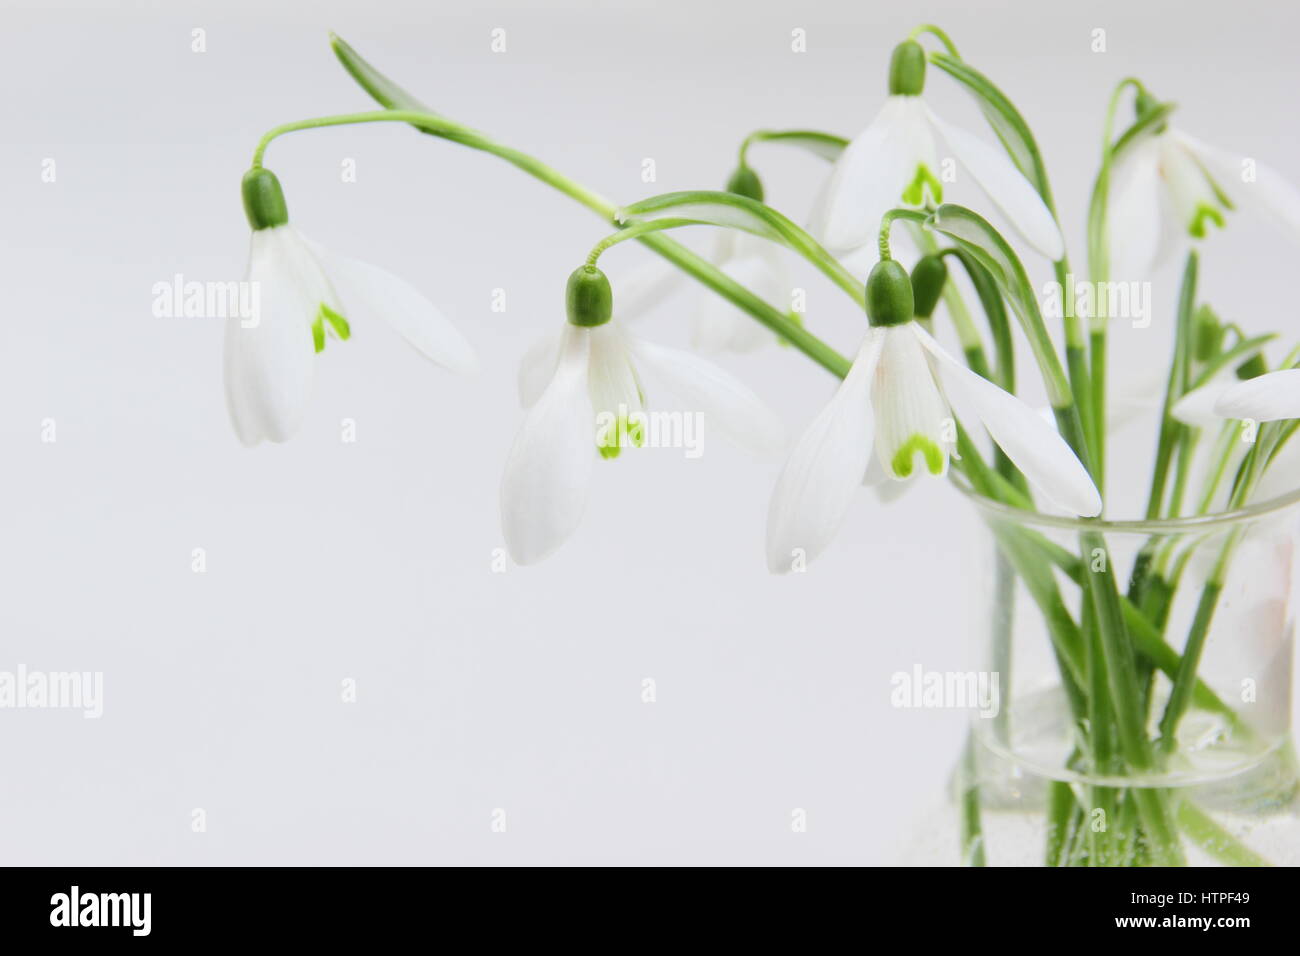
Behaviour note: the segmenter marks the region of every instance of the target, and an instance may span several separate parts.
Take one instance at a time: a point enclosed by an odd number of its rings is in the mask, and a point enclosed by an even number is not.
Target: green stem
[[[1173,406],[1183,394],[1186,387],[1190,360],[1193,316],[1198,273],[1198,256],[1195,250],[1188,253],[1182,279],[1175,332],[1175,352],[1166,386],[1161,412],[1161,420],[1157,446],[1156,458],[1146,511],[1146,520],[1155,520],[1161,516],[1170,463],[1179,433],[1184,426],[1171,416]]]
[[[1116,582],[1101,534],[1086,531],[1080,537],[1084,554],[1095,556],[1088,564],[1088,591],[1096,618],[1096,626],[1102,650],[1101,663],[1106,671],[1106,681],[1118,733],[1118,750],[1128,768],[1141,775],[1154,769],[1155,764],[1151,746],[1146,734],[1140,700],[1133,650],[1129,642]],[[1161,792],[1145,787],[1136,787],[1134,796],[1145,830],[1152,841],[1154,858],[1163,865],[1176,865],[1182,863],[1178,839]]]
[[[961,788],[963,861],[967,866],[982,867],[986,865],[987,861],[982,830],[980,796],[978,781],[978,769],[972,735],[968,736],[962,759],[962,781]]]
[[[885,212],[882,216],[879,233],[878,242],[879,252],[881,261],[892,259],[890,245],[890,235],[893,223],[898,220],[902,220],[924,225],[928,218],[928,214],[922,211],[904,208],[893,208]]]
[[[1179,805],[1176,812],[1178,821],[1183,831],[1191,841],[1227,865],[1242,867],[1268,867],[1273,865],[1269,861],[1238,841],[1227,831],[1222,828],[1207,814],[1192,802],[1185,799]]]
[[[755,143],[786,143],[802,146],[821,155],[824,159],[832,159],[838,156],[849,143],[848,139],[834,134],[813,130],[764,130],[754,131],[743,140],[739,149],[739,166],[748,166],[748,151]]]
[[[917,27],[909,34],[909,38],[914,40],[926,34],[936,37],[941,42],[952,57],[960,59],[960,56],[954,44],[945,31],[933,24],[922,24]]]
[[[407,123],[426,133],[497,156],[593,210],[613,225],[617,225],[617,205],[530,155],[498,143],[462,125],[423,111],[394,109],[365,113],[347,114],[285,124],[268,132],[259,144],[254,163],[259,163],[266,148],[277,136],[294,131],[360,123],[393,121]],[[832,373],[843,378],[851,364],[850,360],[714,266],[668,237],[648,233],[638,237],[642,243],[742,309]]]

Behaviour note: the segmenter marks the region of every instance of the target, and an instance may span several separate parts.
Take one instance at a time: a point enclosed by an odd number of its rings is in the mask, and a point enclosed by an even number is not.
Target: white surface
[[[260,133],[281,121],[369,107],[329,52],[330,28],[434,108],[537,155],[618,200],[726,182],[740,138],[756,127],[809,127],[854,134],[879,108],[889,50],[916,22],[935,21],[1017,101],[1044,145],[1074,258],[1083,271],[1083,216],[1110,86],[1132,72],[1183,107],[1178,121],[1194,134],[1296,171],[1294,14],[1275,3],[1164,3],[1004,4],[986,17],[967,4],[647,3],[589,12],[586,4],[268,3],[69,4],[7,1],[0,15],[0,68],[5,82],[0,169],[5,305],[0,343],[0,424],[6,509],[0,556],[0,669],[103,670],[103,719],[62,711],[0,711],[0,858],[9,863],[862,863],[886,861],[919,809],[937,800],[962,735],[960,713],[890,708],[891,672],[963,668],[963,502],[944,484],[929,481],[886,510],[864,491],[836,545],[806,574],[774,579],[763,567],[763,521],[777,463],[756,465],[708,433],[701,460],[660,449],[600,465],[581,531],[545,565],[493,574],[499,473],[518,421],[514,365],[528,344],[561,321],[563,280],[606,229],[589,213],[496,160],[396,127],[297,133],[270,148],[295,223],[313,238],[410,278],[461,324],[486,365],[477,379],[459,379],[426,364],[386,327],[362,326],[322,355],[309,419],[292,444],[247,451],[234,439],[222,400],[219,320],[153,318],[151,286],[160,280],[238,278],[248,242],[236,187]],[[1239,218],[1205,258],[1203,289],[1224,315],[1253,329],[1298,329],[1287,291],[1296,251],[1272,225]],[[833,381],[791,349],[728,362],[798,429],[828,397]],[[1154,327],[1116,333],[1117,385],[1147,380],[1165,360],[1177,275],[1167,270],[1156,289]],[[773,204],[802,219],[825,164],[774,145],[752,152]],[[810,326],[849,352],[863,319],[828,283],[805,270]],[[644,335],[684,344],[693,288],[645,323]],[[944,116],[985,133],[971,104],[933,69],[929,85]],[[1116,487],[1135,501],[1146,481],[1146,453],[1131,452]],[[614,282],[650,254],[626,244],[606,257]],[[357,443],[339,442],[340,418],[357,420]],[[492,28],[507,28],[508,52],[489,52]],[[789,52],[793,28],[808,30],[808,53]],[[1095,27],[1107,29],[1109,53],[1089,52]],[[207,29],[207,53],[190,53],[192,28]],[[358,681],[358,703],[339,702],[344,678]],[[791,833],[792,809],[808,811],[808,833]],[[358,183],[339,182],[343,159],[356,159]],[[191,810],[207,810],[208,832],[191,833]],[[42,159],[57,160],[57,183],[40,182]],[[640,182],[643,158],[656,159],[658,182]],[[506,313],[489,310],[493,288],[507,289]],[[207,573],[190,572],[195,547],[207,549]],[[508,832],[491,832],[493,808],[507,810]],[[645,677],[657,681],[658,702],[640,702]],[[45,418],[57,420],[57,443],[39,440]]]

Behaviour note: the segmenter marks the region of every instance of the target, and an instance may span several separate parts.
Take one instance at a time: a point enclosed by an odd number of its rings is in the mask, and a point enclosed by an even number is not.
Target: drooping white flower
[[[1111,175],[1108,209],[1108,226],[1112,273],[1121,279],[1144,279],[1175,249],[1190,238],[1205,239],[1211,225],[1223,228],[1227,216],[1237,205],[1248,206],[1272,216],[1300,234],[1300,192],[1277,171],[1253,159],[1228,153],[1164,124],[1121,151]]]
[[[506,544],[513,560],[522,565],[540,561],[561,545],[580,523],[593,464],[599,458],[614,458],[627,446],[643,444],[648,398],[642,384],[642,371],[674,393],[689,411],[701,415],[706,426],[763,455],[773,454],[783,443],[779,420],[748,387],[711,363],[692,354],[642,341],[612,321],[612,298],[604,273],[583,266],[570,278],[569,321],[559,338],[534,347],[525,356],[519,379],[521,398],[530,408],[508,456],[501,489],[501,511]]]
[[[1245,419],[1261,422],[1300,418],[1300,369],[1289,368],[1278,371],[1270,372],[1230,386],[1219,395],[1213,407],[1214,413],[1224,418]]]
[[[1194,427],[1212,427],[1221,423],[1226,416],[1219,410],[1220,403],[1242,383],[1236,376],[1231,368],[1226,368],[1211,377],[1208,381],[1182,396],[1171,408],[1170,413],[1175,419]],[[1261,420],[1254,416],[1245,416]]]
[[[983,423],[992,438],[1047,500],[1075,515],[1096,516],[1102,508],[1100,495],[1081,462],[1052,426],[1025,403],[975,373],[951,356],[911,318],[912,298],[906,272],[894,261],[880,263],[869,283],[885,272],[899,291],[893,308],[869,314],[873,323],[850,370],[833,397],[798,440],[778,480],[770,504],[767,529],[768,567],[777,574],[790,570],[796,554],[812,560],[832,541],[874,457],[888,475],[900,481],[913,475],[918,455],[923,468],[938,476],[946,471],[953,428],[949,399],[962,406]],[[868,290],[868,309],[873,307],[872,290]]]
[[[912,40],[896,47],[890,73],[890,96],[872,123],[848,145],[837,160],[816,204],[810,229],[832,252],[843,253],[876,241],[882,216],[887,210],[901,205],[919,207],[927,200],[942,202],[943,192],[936,135],[943,139],[951,152],[1028,243],[1051,260],[1060,259],[1064,253],[1063,238],[1052,214],[1032,185],[1003,152],[970,133],[940,119],[922,100],[925,62],[924,50]]]
[[[257,290],[257,315],[228,318],[225,333],[224,376],[228,410],[237,436],[245,445],[288,441],[300,425],[310,397],[316,353],[324,348],[326,329],[343,340],[351,336],[349,317],[385,318],[416,350],[444,368],[468,372],[478,368],[472,348],[455,327],[411,285],[374,266],[334,255],[304,237],[288,223],[283,196],[275,176],[268,169],[252,169],[244,180],[245,207],[253,228],[247,281]]]

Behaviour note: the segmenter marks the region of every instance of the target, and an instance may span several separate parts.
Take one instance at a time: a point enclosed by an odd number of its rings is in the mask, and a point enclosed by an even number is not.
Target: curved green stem
[[[614,246],[627,240],[638,239],[650,233],[688,226],[700,225],[699,221],[688,219],[658,219],[633,223],[599,241],[592,249],[586,260],[587,267],[595,267],[600,256]]]
[[[641,200],[619,211],[617,218],[620,223],[653,221],[666,218],[685,224],[706,224],[743,230],[784,245],[804,258],[850,296],[859,307],[865,306],[865,288],[839,261],[805,230],[774,209],[756,200],[730,192],[702,191],[697,190],[662,194]]]
[[[380,122],[398,122],[414,124],[430,121],[441,122],[438,117],[420,111],[402,110],[379,110],[312,118],[282,124],[271,129],[260,139],[253,154],[252,168],[261,168],[266,149],[276,138],[289,133],[306,130]]]
[[[422,132],[496,156],[589,208],[611,224],[617,226],[619,206],[531,155],[494,141],[482,133],[422,109],[412,110],[399,108],[419,103],[378,73],[340,38],[332,37],[333,48],[346,69],[382,105],[394,107],[379,114],[352,114],[374,117],[375,121],[400,118]],[[843,378],[851,365],[850,360],[716,267],[666,235],[647,234],[638,237],[642,243],[732,303],[836,376]]]
[[[785,143],[799,146],[829,161],[834,161],[849,143],[849,139],[834,134],[813,130],[759,130],[752,133],[742,141],[739,151],[739,165],[748,166],[748,151],[754,143],[766,142]]]
[[[892,258],[890,248],[890,235],[893,222],[897,220],[904,220],[924,225],[930,217],[928,212],[904,208],[894,208],[885,212],[882,216],[878,240],[879,251],[881,260],[888,260]]]
[[[915,40],[924,35],[928,34],[937,38],[944,46],[949,54],[955,58],[960,59],[960,56],[954,44],[945,31],[933,24],[922,24],[915,28],[909,35],[909,39]]]

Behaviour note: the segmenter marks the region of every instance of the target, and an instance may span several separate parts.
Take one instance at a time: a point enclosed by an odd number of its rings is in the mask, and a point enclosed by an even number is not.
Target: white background
[[[514,366],[527,345],[562,322],[562,281],[606,229],[592,214],[496,160],[395,126],[299,133],[270,148],[296,224],[315,239],[409,277],[453,317],[482,354],[484,373],[459,379],[426,364],[386,328],[355,323],[353,341],[326,348],[308,421],[291,444],[246,450],[233,437],[222,399],[220,320],[154,318],[151,287],[158,281],[239,278],[248,242],[237,187],[260,133],[283,121],[370,107],[326,45],[331,28],[432,107],[539,156],[617,200],[725,183],[740,139],[756,127],[809,127],[854,135],[880,107],[889,51],[917,22],[936,21],[1019,105],[1043,144],[1076,263],[1083,269],[1083,218],[1109,89],[1130,72],[1182,107],[1177,121],[1191,132],[1289,171],[1300,168],[1292,12],[1272,3],[999,3],[987,14],[966,3],[412,3],[260,2],[77,4],[4,0],[0,17],[0,228],[4,290],[0,343],[3,522],[0,545],[0,667],[104,672],[104,716],[96,722],[71,711],[0,711],[0,861],[31,864],[260,863],[872,863],[892,860],[921,809],[937,803],[963,735],[961,713],[891,709],[889,675],[899,670],[966,667],[967,508],[948,485],[927,480],[888,510],[864,491],[835,547],[806,574],[773,579],[763,567],[763,518],[778,462],[754,463],[707,432],[703,458],[650,450],[598,467],[583,528],[544,565],[493,574],[499,473],[518,421]],[[1206,252],[1203,291],[1227,319],[1294,334],[1295,245],[1271,224],[1240,215]],[[726,362],[770,400],[794,432],[827,399],[833,380],[792,350]],[[1177,274],[1160,274],[1152,329],[1116,331],[1116,388],[1142,384],[1165,362]],[[752,153],[773,204],[801,221],[826,166],[811,156],[762,145]],[[810,328],[851,352],[865,324],[839,292],[804,272]],[[644,323],[645,335],[684,345],[694,288]],[[942,114],[987,134],[973,105],[934,70],[927,91]],[[1138,499],[1148,459],[1133,450],[1111,476],[1121,500]],[[650,255],[629,243],[606,257],[614,283]],[[490,52],[490,30],[507,29],[507,53]],[[792,809],[807,810],[808,833],[791,833]],[[357,421],[356,444],[339,441],[342,418]],[[339,702],[343,679],[357,681],[358,703]],[[207,573],[191,572],[192,549],[207,549]],[[790,52],[793,29],[807,30],[807,53]],[[192,29],[206,29],[207,52],[191,53]],[[508,832],[491,832],[493,808],[506,809]],[[641,703],[642,679],[656,681],[658,702]],[[658,182],[641,182],[642,159],[655,159]],[[1091,52],[1094,28],[1107,30],[1107,53]],[[507,312],[490,311],[494,288],[507,290]],[[206,810],[207,833],[191,832],[193,809]],[[358,182],[340,182],[346,158],[357,161]],[[57,442],[41,443],[43,420],[56,421]],[[42,161],[53,158],[58,180],[41,182]]]

